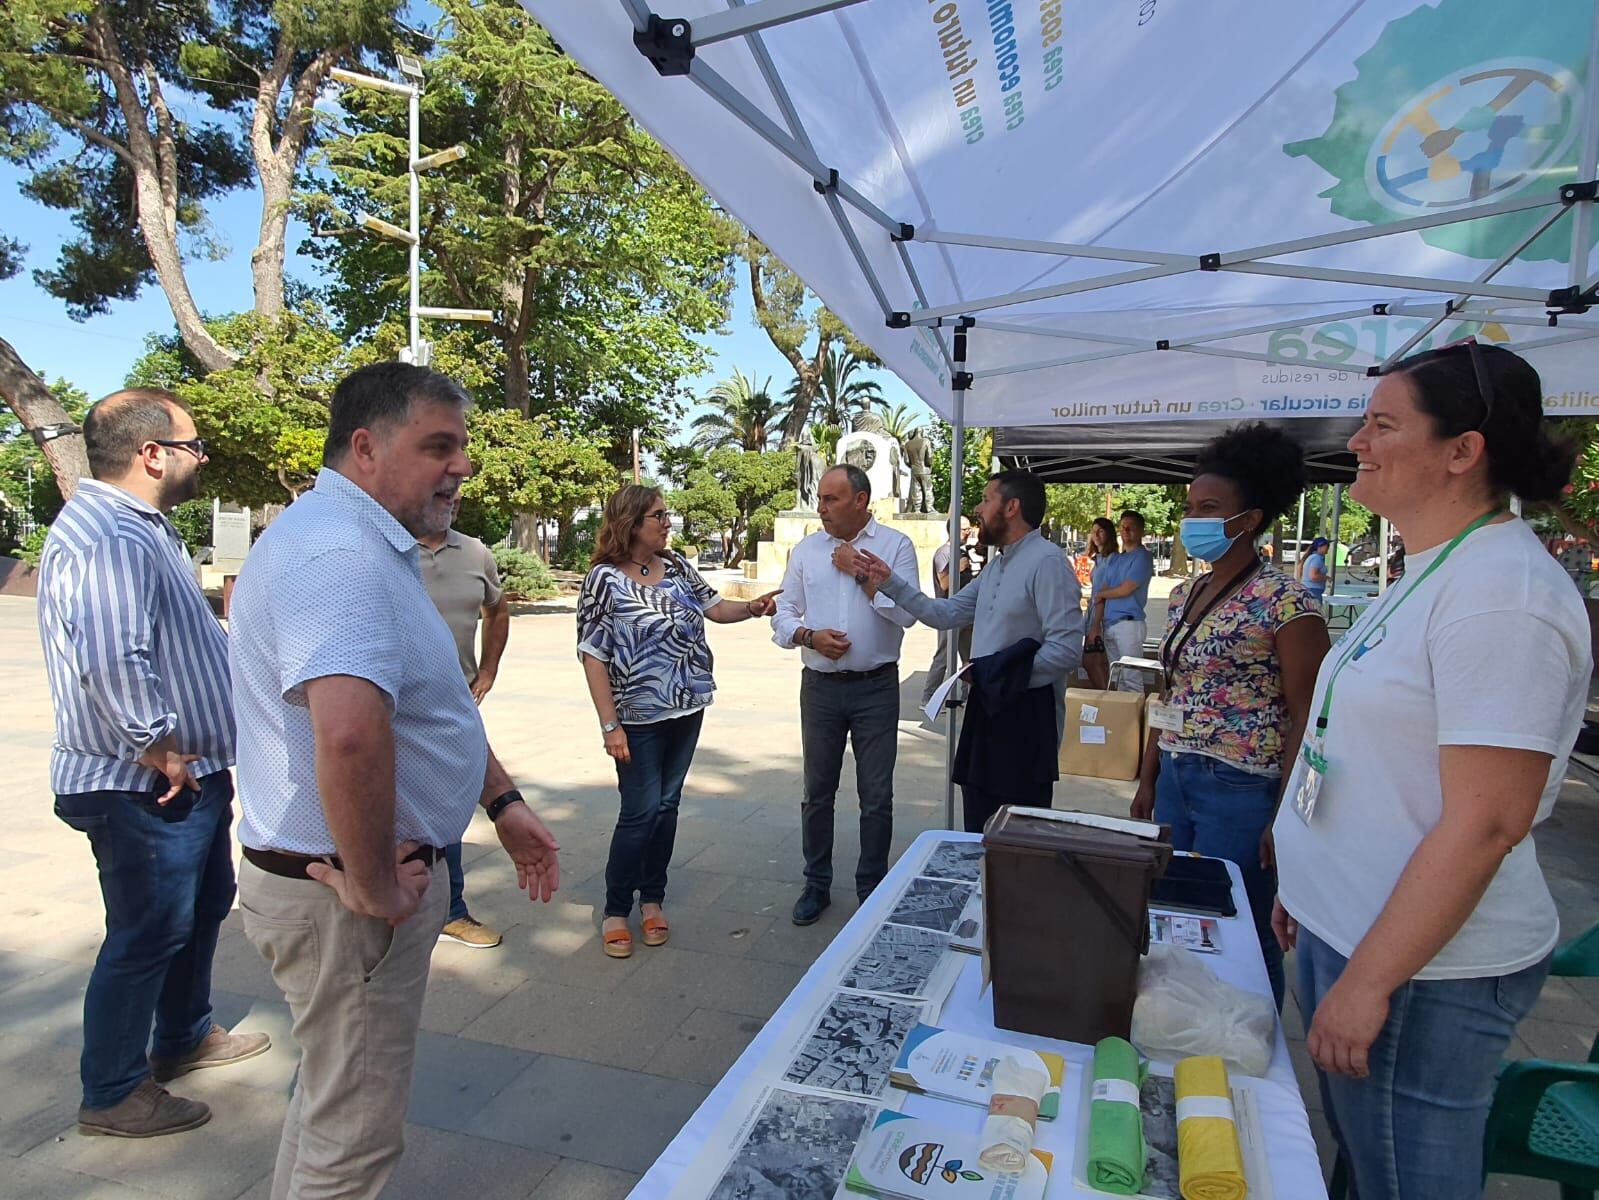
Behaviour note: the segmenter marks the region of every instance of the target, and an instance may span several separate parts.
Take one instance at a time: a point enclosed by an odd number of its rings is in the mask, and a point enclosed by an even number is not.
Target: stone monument
[[[922,428],[917,426],[907,437],[904,444],[904,456],[910,475],[910,487],[905,508],[905,512],[926,514],[933,511],[931,480],[932,464],[931,446]]]
[[[865,472],[870,483],[874,510],[879,510],[880,501],[891,501],[886,514],[893,515],[899,511],[899,501],[904,492],[902,485],[903,466],[898,444],[888,436],[882,420],[874,414],[866,413],[856,419],[853,431],[840,437],[836,452],[836,464],[851,464]]]
[[[797,446],[796,463],[796,512],[815,513],[817,509],[820,476],[823,472],[823,459],[816,445],[809,425],[803,429]]]

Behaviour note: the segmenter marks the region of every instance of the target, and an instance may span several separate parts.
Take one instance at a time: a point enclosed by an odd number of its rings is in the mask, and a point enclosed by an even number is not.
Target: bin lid
[[[984,847],[1026,850],[1053,855],[1063,849],[1073,854],[1152,870],[1155,875],[1162,874],[1173,852],[1169,841],[1143,837],[1128,833],[1068,823],[1028,814],[1003,805],[988,824],[983,837]]]

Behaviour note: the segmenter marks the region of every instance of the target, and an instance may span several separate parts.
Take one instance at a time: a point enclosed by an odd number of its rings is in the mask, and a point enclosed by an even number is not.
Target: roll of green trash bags
[[[1088,1183],[1102,1191],[1131,1196],[1142,1191],[1146,1154],[1138,1092],[1147,1070],[1136,1049],[1127,1041],[1117,1036],[1101,1040],[1095,1047],[1090,1122],[1090,1151],[1087,1165]]]

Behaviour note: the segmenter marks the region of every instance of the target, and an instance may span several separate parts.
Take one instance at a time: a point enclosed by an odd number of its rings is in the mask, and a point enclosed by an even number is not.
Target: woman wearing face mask
[[[1160,653],[1168,688],[1158,717],[1155,712],[1131,815],[1171,825],[1173,848],[1231,860],[1240,868],[1277,1004],[1283,999],[1282,952],[1269,925],[1277,883],[1270,829],[1282,791],[1283,776],[1306,725],[1315,675],[1330,645],[1320,607],[1303,584],[1258,557],[1255,540],[1298,496],[1305,484],[1301,448],[1280,430],[1259,422],[1237,426],[1201,450],[1179,533],[1187,553],[1212,565],[1209,573],[1173,591]]]
[[[1526,524],[1508,513],[1509,499],[1554,500],[1570,479],[1574,450],[1551,440],[1542,422],[1542,387],[1535,369],[1505,348],[1462,344],[1404,359],[1378,383],[1351,448],[1360,465],[1351,496],[1392,522],[1407,550],[1406,576],[1365,612],[1322,665],[1311,705],[1313,719],[1275,826],[1284,889],[1274,920],[1285,947],[1296,945],[1297,993],[1308,1027],[1307,1048],[1318,1068],[1326,1115],[1361,1200],[1480,1196],[1483,1135],[1499,1063],[1518,1021],[1537,999],[1560,926],[1528,832],[1552,810],[1584,712],[1591,665],[1589,628],[1578,592]]]

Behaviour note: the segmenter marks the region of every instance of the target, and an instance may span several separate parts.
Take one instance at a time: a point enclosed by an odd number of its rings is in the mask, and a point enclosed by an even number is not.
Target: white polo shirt
[[[460,840],[480,796],[488,757],[485,730],[457,660],[455,641],[421,581],[418,543],[382,506],[339,472],[324,467],[313,490],[299,499],[255,542],[241,570],[230,609],[231,672],[238,725],[237,788],[242,814],[237,837],[247,847],[320,855],[335,852],[317,786],[314,738],[303,686],[313,679],[337,675],[365,678],[380,689],[391,712],[395,746],[395,834],[397,843],[409,840],[442,847]]]

